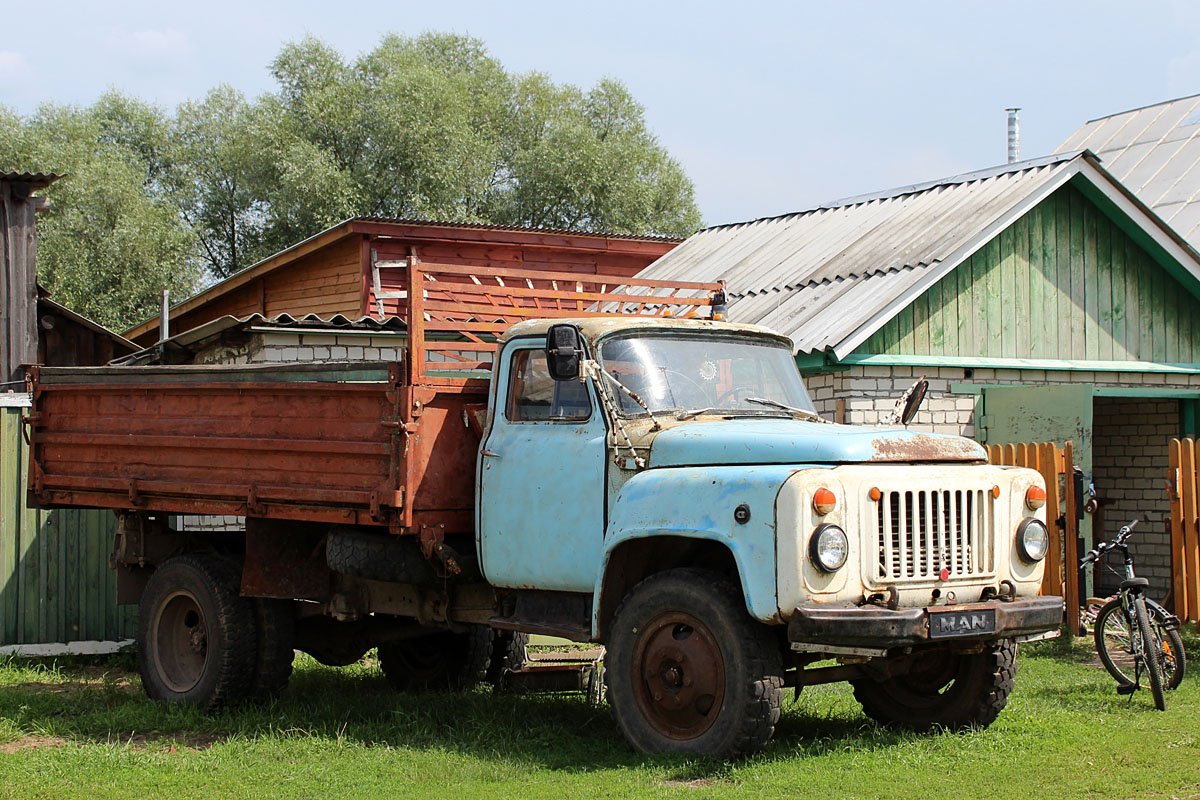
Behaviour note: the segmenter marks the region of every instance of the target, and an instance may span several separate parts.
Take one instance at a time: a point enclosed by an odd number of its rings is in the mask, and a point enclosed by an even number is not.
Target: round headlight
[[[816,528],[810,540],[810,557],[813,563],[821,570],[828,573],[835,572],[845,564],[848,556],[848,539],[846,533],[838,526],[831,524],[822,524]]]
[[[1049,532],[1045,524],[1036,518],[1027,518],[1022,521],[1017,530],[1016,543],[1018,552],[1022,559],[1028,562],[1036,562],[1045,558],[1048,553],[1050,545],[1050,537]]]

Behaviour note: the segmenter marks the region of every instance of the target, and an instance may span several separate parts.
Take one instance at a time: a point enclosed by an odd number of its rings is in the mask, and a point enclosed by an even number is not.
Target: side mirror
[[[546,354],[548,369],[551,377],[556,381],[565,381],[577,379],[580,373],[580,359],[582,348],[580,332],[573,324],[555,324],[548,329],[546,343]]]
[[[906,397],[901,415],[901,421],[902,425],[907,426],[916,415],[924,399],[929,387],[929,382],[923,377],[912,385],[906,394]]]

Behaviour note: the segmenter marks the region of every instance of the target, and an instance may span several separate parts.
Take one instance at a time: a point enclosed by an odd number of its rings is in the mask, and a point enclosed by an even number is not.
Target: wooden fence
[[[1079,574],[1078,565],[1080,556],[1077,549],[1078,524],[1075,493],[1071,490],[1073,465],[1072,442],[1068,441],[1061,447],[1054,443],[1024,443],[987,446],[990,464],[1029,467],[1041,473],[1045,481],[1047,494],[1046,517],[1051,537],[1051,546],[1046,562],[1041,594],[1063,597],[1066,611],[1066,630],[1071,634],[1079,629],[1079,605],[1078,600]]]
[[[1172,439],[1170,443],[1168,487],[1171,500],[1171,536],[1172,592],[1174,599],[1174,611],[1181,620],[1200,622],[1200,447],[1194,439]]]
[[[115,573],[107,567],[116,525],[112,512],[97,510],[36,510],[26,506],[27,450],[21,433],[20,408],[0,408],[0,647],[14,645],[60,644],[77,641],[119,641],[133,636],[135,607],[116,605]]]

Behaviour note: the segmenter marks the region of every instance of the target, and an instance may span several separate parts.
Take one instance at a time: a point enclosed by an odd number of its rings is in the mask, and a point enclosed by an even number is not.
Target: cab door
[[[478,544],[482,569],[489,583],[499,586],[582,592],[592,592],[602,552],[604,531],[606,428],[591,385],[577,380],[557,382],[550,378],[542,339],[511,343],[501,353],[492,424],[482,445],[477,467],[479,494]]]

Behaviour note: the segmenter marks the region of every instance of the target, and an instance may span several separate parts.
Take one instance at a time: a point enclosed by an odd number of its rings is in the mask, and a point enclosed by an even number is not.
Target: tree
[[[555,83],[544,74],[509,74],[479,40],[451,34],[427,34],[413,38],[386,34],[374,49],[350,61],[313,36],[284,45],[270,67],[279,89],[254,100],[224,84],[170,112],[112,91],[87,108],[46,105],[26,119],[0,107],[0,168],[69,172],[71,176],[48,189],[53,208],[41,221],[40,275],[57,299],[102,322],[121,328],[154,314],[160,287],[184,297],[208,279],[221,279],[352,216],[370,215],[640,234],[688,235],[700,225],[690,180],[647,128],[643,109],[619,82],[605,79],[589,90]]]
[[[24,121],[10,112],[0,113],[0,169],[66,173],[67,177],[44,190],[51,207],[39,217],[38,278],[57,301],[104,325],[121,330],[155,313],[160,288],[169,288],[175,297],[185,297],[199,287],[203,272],[195,258],[195,238],[173,205],[162,197],[163,148],[166,141],[165,117],[154,107],[112,92],[87,109],[46,104]]]

